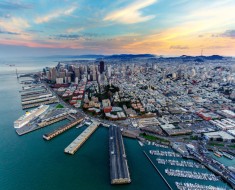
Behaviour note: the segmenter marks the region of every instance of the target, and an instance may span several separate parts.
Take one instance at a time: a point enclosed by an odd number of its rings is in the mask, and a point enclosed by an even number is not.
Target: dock
[[[110,172],[111,184],[126,184],[131,182],[130,175],[128,167],[126,155],[124,145],[122,136],[120,128],[116,126],[111,125],[109,128],[109,145],[110,165]]]
[[[26,109],[35,107],[39,106],[43,104],[43,105],[48,104],[58,103],[60,101],[57,99],[51,99],[51,100],[40,102],[31,104],[23,105],[22,104],[22,109]]]
[[[164,181],[169,188],[170,190],[174,190],[173,189],[165,178],[161,173],[159,170],[152,161],[149,157],[145,151],[143,151],[143,152],[148,159],[154,167],[158,173]]]
[[[21,136],[22,135],[29,133],[34,131],[45,127],[54,123],[58,122],[62,120],[67,119],[67,116],[61,116],[63,117],[59,117],[55,119],[49,120],[49,121],[36,124],[29,124],[20,128],[16,129],[16,133]]]
[[[89,137],[93,134],[100,124],[99,122],[93,121],[93,123],[80,134],[70,145],[65,148],[64,152],[72,155],[84,144]]]
[[[67,117],[69,116],[65,115],[54,119],[52,119],[48,121],[42,122],[38,124],[40,127],[44,127],[52,124],[69,118]]]
[[[62,127],[59,128],[50,133],[44,134],[43,137],[45,140],[50,140],[55,137],[61,134],[66,131],[75,126],[84,120],[82,119],[84,118],[80,118],[76,120],[67,124]]]

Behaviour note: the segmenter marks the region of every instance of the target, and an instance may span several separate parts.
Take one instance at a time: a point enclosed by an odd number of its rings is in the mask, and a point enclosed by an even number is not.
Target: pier
[[[61,127],[50,133],[42,135],[44,136],[42,137],[46,140],[50,140],[55,137],[66,131],[71,128],[83,121],[83,118],[80,118],[76,120],[67,124],[62,127]]]
[[[127,160],[124,147],[122,135],[119,127],[111,125],[109,128],[109,145],[110,165],[110,172],[111,184],[124,184],[129,183],[131,182],[130,175],[128,167]]]
[[[40,127],[44,127],[52,124],[63,120],[66,119],[67,119],[68,116],[66,115],[63,116],[58,118],[52,119],[48,121],[42,122],[38,124]]]
[[[100,124],[99,122],[93,121],[92,121],[93,123],[80,134],[70,145],[65,148],[64,152],[70,154],[74,154],[86,141],[94,132],[98,127]]]
[[[157,171],[158,173],[162,178],[166,184],[169,188],[170,190],[174,190],[173,189],[165,178],[158,169],[149,157],[145,151],[143,151],[145,155],[154,167]]]
[[[20,128],[16,129],[16,133],[21,136],[22,135],[29,133],[42,128],[52,124],[58,122],[62,120],[67,119],[67,115],[64,115],[66,116],[59,117],[55,119],[49,120],[49,121],[36,124],[29,124]]]
[[[50,104],[57,103],[60,101],[57,99],[53,99],[51,100],[50,100],[42,102],[35,103],[26,105],[22,105],[22,109],[26,109],[35,107],[39,106],[43,104],[45,105],[46,104]]]

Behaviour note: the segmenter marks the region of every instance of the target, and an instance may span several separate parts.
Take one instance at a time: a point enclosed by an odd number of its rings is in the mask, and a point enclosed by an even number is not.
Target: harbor
[[[75,140],[64,149],[64,152],[68,154],[75,154],[75,152],[87,141],[89,137],[93,134],[100,124],[100,123],[96,121],[92,121],[92,124],[81,133]],[[82,120],[81,118],[80,123]]]
[[[17,119],[14,123],[16,129],[16,133],[19,135],[23,135],[31,132],[45,127],[60,121],[68,119],[69,121],[70,115],[71,115],[73,111],[66,108],[57,109],[52,107],[53,108],[48,108],[51,106],[46,105],[42,105],[37,108],[29,111],[26,111],[25,115],[21,116],[18,120]]]
[[[111,184],[123,184],[130,183],[131,181],[129,170],[127,162],[126,154],[121,132],[120,128],[112,125],[109,128],[109,145],[110,165],[110,172]]]
[[[189,183],[175,182],[176,186],[179,190],[196,190],[194,189],[201,190],[226,190],[226,188],[221,187],[217,187],[210,185],[203,185],[196,183]]]
[[[58,103],[59,101],[57,97],[53,95],[53,94],[49,88],[45,85],[41,83],[36,84],[23,86],[22,85],[22,90],[19,91],[21,95],[21,99],[22,109],[26,109],[35,107],[39,106],[43,104],[49,104]]]
[[[78,118],[78,119],[67,124],[55,130],[54,131],[43,135],[43,138],[46,140],[52,140],[50,139],[54,138],[59,135],[68,130],[77,125],[84,120],[82,119],[84,118]]]
[[[145,155],[156,170],[166,184],[169,188],[171,190],[173,190],[171,186],[166,179],[161,173],[159,170],[150,158],[145,151],[143,151]]]
[[[147,157],[153,166],[157,171],[157,172],[168,185],[169,189],[188,190],[196,190],[194,189],[203,190],[210,190],[214,189],[223,190],[232,190],[228,185],[224,183],[220,177],[213,173],[200,163],[193,160],[184,158],[178,153],[169,147],[161,144],[157,144],[152,142],[146,141],[140,145],[144,152]]]
[[[56,99],[54,98],[52,99],[46,100],[35,103],[30,102],[32,103],[26,105],[22,105],[22,109],[34,108],[35,107],[39,106],[43,104],[51,104],[60,102]]]

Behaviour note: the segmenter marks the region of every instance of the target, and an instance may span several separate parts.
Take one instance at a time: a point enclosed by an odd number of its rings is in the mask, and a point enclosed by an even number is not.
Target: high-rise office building
[[[104,61],[100,61],[100,73],[102,74],[104,71]]]
[[[111,65],[109,65],[107,71],[108,77],[111,77],[111,74],[112,70]]]
[[[56,81],[57,73],[56,67],[54,67],[50,69],[51,79],[54,83]]]

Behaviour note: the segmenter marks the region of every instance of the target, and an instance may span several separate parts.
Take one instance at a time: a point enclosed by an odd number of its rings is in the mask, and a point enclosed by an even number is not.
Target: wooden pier
[[[66,119],[67,119],[67,115],[64,115],[64,116],[57,118],[53,119],[49,121],[42,122],[38,124],[40,127],[44,127],[52,124],[63,120]]]
[[[50,133],[42,135],[44,136],[42,137],[46,140],[50,140],[55,137],[66,131],[71,128],[75,126],[84,120],[82,119],[84,118],[80,118],[76,120],[65,125],[66,126],[61,127]]]
[[[60,101],[57,99],[52,99],[52,100],[41,102],[31,104],[23,105],[22,104],[22,109],[26,109],[36,107],[41,105],[50,104],[57,103]]]
[[[100,124],[99,122],[93,121],[93,123],[78,136],[70,145],[65,148],[64,152],[72,155],[73,154],[79,149],[94,132],[98,127]]]

